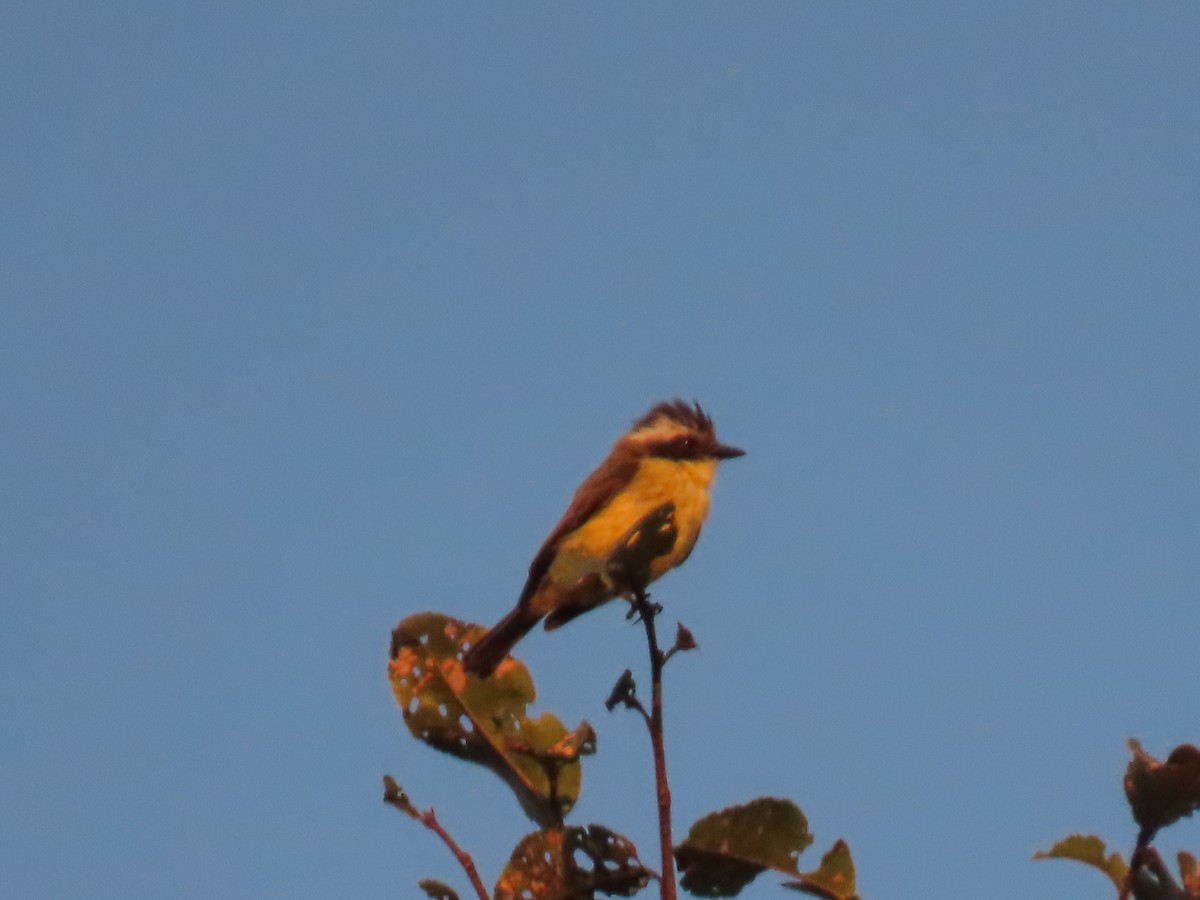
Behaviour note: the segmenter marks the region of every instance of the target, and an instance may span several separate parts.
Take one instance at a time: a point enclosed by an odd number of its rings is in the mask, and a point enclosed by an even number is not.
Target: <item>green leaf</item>
[[[595,754],[597,737],[591,725],[585,721],[580,724],[574,731],[566,735],[544,751],[548,757],[567,761],[576,760],[582,756]]]
[[[674,502],[668,501],[649,512],[623,535],[610,553],[605,564],[607,578],[615,585],[632,588],[644,588],[652,579],[651,569],[655,561],[671,552],[678,537],[678,529],[675,519],[676,508]]]
[[[1106,855],[1106,846],[1104,841],[1096,835],[1071,835],[1055,844],[1049,850],[1035,852],[1032,859],[1065,859],[1077,861],[1091,866],[1099,870],[1109,878],[1119,892],[1124,884],[1128,867],[1119,853],[1115,852]]]
[[[1144,829],[1148,829],[1151,834],[1200,808],[1200,748],[1186,744],[1175,747],[1163,763],[1144,751],[1137,740],[1131,738],[1128,745],[1133,754],[1124,779],[1125,791],[1135,820]]]
[[[802,874],[799,880],[792,882],[787,882],[784,886],[829,900],[858,900],[856,892],[856,873],[848,845],[840,838],[822,858],[820,865],[816,870]]]
[[[434,900],[459,900],[458,894],[451,888],[442,882],[432,879],[424,879],[418,882],[418,886],[426,893],[426,895]]]
[[[389,678],[410,733],[442,752],[485,766],[498,774],[513,790],[527,815],[541,826],[557,825],[577,800],[581,784],[581,768],[577,757],[594,745],[594,734],[586,723],[570,735],[560,720],[548,712],[531,719],[526,710],[537,696],[533,681],[524,665],[513,659],[506,660],[489,679],[479,679],[465,672],[462,661],[465,646],[479,639],[486,629],[429,611],[408,616],[393,632]],[[572,734],[578,747],[571,748]]]
[[[675,519],[675,503],[667,501],[643,516],[618,539],[610,553],[602,558],[583,548],[563,548],[555,555],[550,571],[551,580],[559,584],[580,584],[590,580],[604,585],[613,594],[631,593],[644,588],[653,578],[652,569],[655,562],[670,553],[678,537],[678,529]],[[551,628],[563,622],[555,622],[553,614],[548,620]]]
[[[529,834],[516,847],[496,886],[494,900],[590,900],[598,891],[607,895],[632,896],[645,887],[653,874],[639,862],[636,849],[629,840],[599,825],[584,827],[562,827],[547,829]]]
[[[714,897],[734,896],[763,871],[769,869],[798,877],[797,859],[812,842],[805,816],[795,804],[786,799],[758,798],[744,805],[730,807],[703,817],[693,825],[684,841],[675,850],[675,857],[682,874],[681,885],[695,896]]]

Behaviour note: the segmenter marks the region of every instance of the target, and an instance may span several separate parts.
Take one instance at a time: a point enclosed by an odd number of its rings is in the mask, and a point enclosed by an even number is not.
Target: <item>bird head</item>
[[[745,451],[722,443],[718,440],[713,423],[697,403],[689,405],[681,399],[657,404],[633,424],[632,428],[623,440],[642,455],[679,460],[724,460],[744,455]]]

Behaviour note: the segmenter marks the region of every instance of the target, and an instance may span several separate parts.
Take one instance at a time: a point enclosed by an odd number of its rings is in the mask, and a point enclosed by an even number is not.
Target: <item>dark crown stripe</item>
[[[661,417],[666,417],[689,429],[708,435],[716,434],[712,421],[703,411],[698,403],[689,404],[682,400],[677,399],[672,401],[659,402],[633,424],[635,430],[649,425]]]

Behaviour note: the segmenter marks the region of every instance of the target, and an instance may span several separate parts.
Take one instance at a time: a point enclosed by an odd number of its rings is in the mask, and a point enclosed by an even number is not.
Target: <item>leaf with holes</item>
[[[393,632],[388,677],[411,734],[439,750],[492,769],[508,784],[531,819],[543,826],[557,825],[579,797],[581,769],[576,752],[572,758],[563,753],[562,742],[570,736],[561,721],[548,712],[530,719],[526,709],[536,698],[536,690],[526,667],[514,659],[506,660],[489,679],[479,679],[466,673],[461,662],[466,647],[485,633],[485,628],[432,612],[409,615]],[[582,743],[587,736],[577,728]]]
[[[590,900],[598,892],[611,896],[632,896],[648,884],[652,874],[638,859],[636,848],[629,840],[599,825],[584,827],[558,827],[528,834],[516,847],[496,886],[494,900]]]
[[[1152,833],[1200,809],[1200,748],[1188,744],[1178,745],[1162,763],[1144,751],[1137,740],[1131,739],[1128,745],[1133,754],[1124,779],[1125,792],[1134,817],[1138,824]]]
[[[1049,850],[1035,852],[1032,859],[1066,859],[1083,863],[1097,869],[1110,879],[1119,892],[1124,884],[1128,867],[1120,854],[1116,852],[1108,854],[1105,842],[1096,835],[1071,835],[1055,844]]]
[[[819,866],[816,870],[802,874],[799,880],[792,882],[787,882],[784,886],[829,900],[858,900],[856,892],[856,873],[848,845],[840,838],[822,858]]]
[[[676,860],[682,873],[681,885],[694,895],[712,897],[734,896],[763,871],[769,869],[798,877],[797,859],[812,842],[805,816],[795,804],[786,799],[758,798],[744,805],[730,807],[703,817],[694,824],[683,843],[675,849]]]
[[[545,751],[547,757],[569,761],[577,760],[581,756],[595,754],[597,737],[591,725],[584,720],[573,732],[566,735]]]

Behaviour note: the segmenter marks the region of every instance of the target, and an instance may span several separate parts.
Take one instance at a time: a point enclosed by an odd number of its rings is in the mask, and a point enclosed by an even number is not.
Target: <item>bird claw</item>
[[[659,603],[650,601],[649,594],[642,592],[629,599],[630,607],[625,616],[626,620],[638,622],[643,621],[648,611],[652,619],[662,612],[664,607]]]

